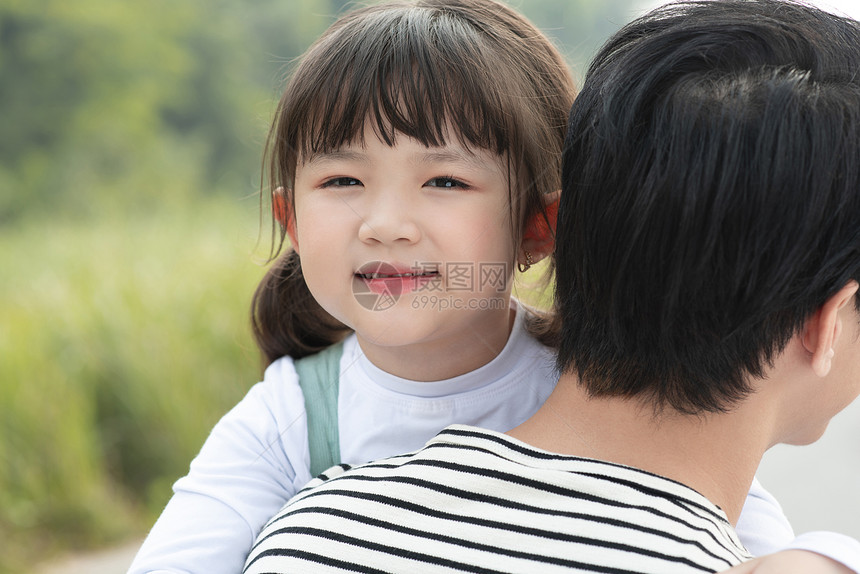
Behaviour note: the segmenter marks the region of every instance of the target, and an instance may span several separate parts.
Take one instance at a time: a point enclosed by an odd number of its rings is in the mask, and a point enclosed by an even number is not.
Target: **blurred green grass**
[[[64,550],[94,547],[144,533],[169,498],[171,483],[184,473],[212,426],[259,377],[259,358],[251,340],[247,311],[252,291],[264,271],[254,255],[258,225],[256,199],[234,200],[216,196],[172,204],[169,210],[121,212],[74,222],[55,217],[23,219],[0,228],[0,513],[0,573],[21,572],[36,557],[43,559]]]

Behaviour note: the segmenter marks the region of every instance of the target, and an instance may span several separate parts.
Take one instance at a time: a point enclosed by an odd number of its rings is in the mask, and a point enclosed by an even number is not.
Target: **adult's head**
[[[593,396],[640,397],[659,409],[667,407],[686,413],[725,411],[750,392],[750,382],[763,376],[791,339],[829,298],[860,275],[860,23],[810,7],[777,0],[721,0],[671,4],[627,25],[602,48],[594,60],[571,113],[563,165],[563,188],[557,235],[557,308],[563,325],[558,359],[561,370],[575,372]]]

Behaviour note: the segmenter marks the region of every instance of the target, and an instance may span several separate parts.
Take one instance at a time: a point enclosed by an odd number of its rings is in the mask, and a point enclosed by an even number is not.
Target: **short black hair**
[[[684,413],[722,412],[750,393],[750,377],[760,377],[817,308],[851,279],[860,279],[860,23],[798,3],[772,0],[720,0],[669,4],[625,26],[603,46],[592,63],[570,115],[564,155],[556,253],[557,275],[556,311],[561,322],[558,367],[575,373],[593,396],[643,397],[660,410],[667,406]]]

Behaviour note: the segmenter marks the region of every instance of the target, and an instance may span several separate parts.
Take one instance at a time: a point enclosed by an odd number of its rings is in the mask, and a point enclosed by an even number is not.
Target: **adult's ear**
[[[289,237],[294,250],[298,251],[297,237],[295,223],[295,214],[291,204],[287,199],[286,191],[283,187],[279,187],[272,192],[272,207],[275,220],[284,228]]]
[[[843,330],[842,321],[839,317],[839,310],[853,301],[854,296],[858,290],[858,282],[851,280],[825,302],[806,323],[802,335],[802,342],[806,350],[811,356],[811,366],[815,374],[820,377],[824,377],[830,372],[832,361],[835,355],[835,346]]]
[[[531,256],[529,264],[539,261],[552,253],[555,243],[555,233],[560,195],[561,191],[557,191],[544,195],[546,218],[543,213],[536,213],[529,221],[524,232],[521,247],[522,253],[529,253]]]

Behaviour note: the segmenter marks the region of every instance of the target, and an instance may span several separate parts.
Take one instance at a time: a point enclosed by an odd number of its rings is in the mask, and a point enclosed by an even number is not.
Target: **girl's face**
[[[468,150],[455,141],[439,147],[428,147],[399,133],[395,145],[388,147],[368,128],[364,144],[355,143],[329,153],[308,157],[297,168],[294,187],[295,227],[290,236],[301,259],[303,274],[313,296],[330,314],[356,331],[363,352],[379,367],[396,375],[417,380],[441,380],[476,369],[496,356],[505,345],[511,328],[510,294],[514,248],[511,230],[507,179],[502,158],[485,150]]]

